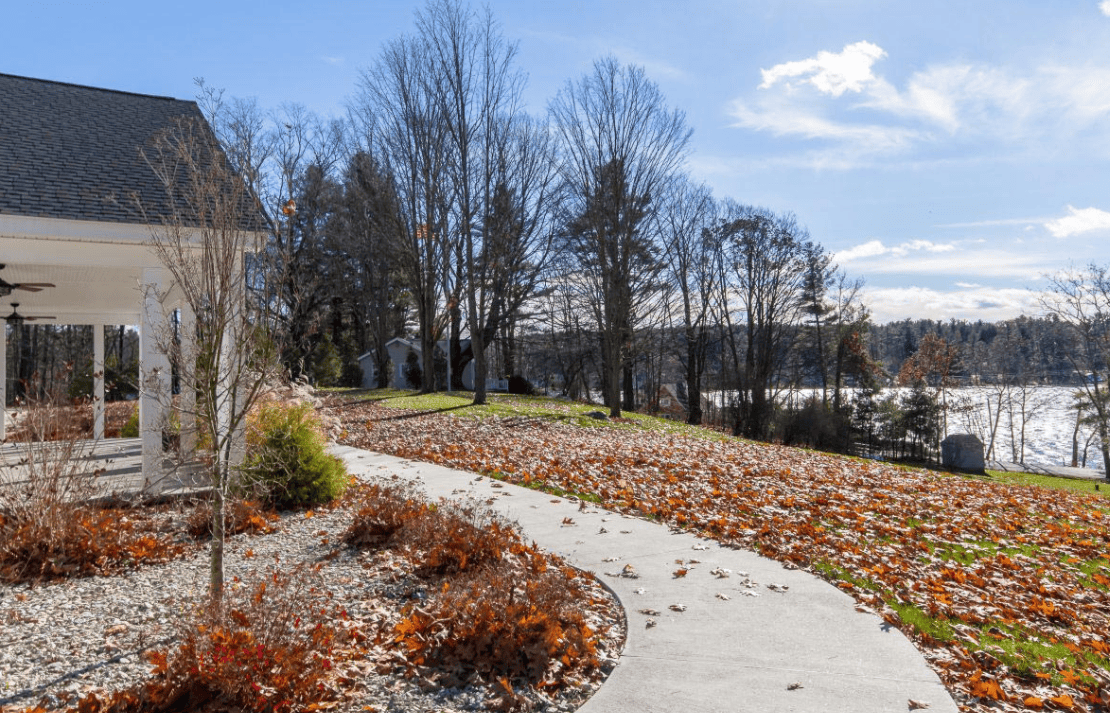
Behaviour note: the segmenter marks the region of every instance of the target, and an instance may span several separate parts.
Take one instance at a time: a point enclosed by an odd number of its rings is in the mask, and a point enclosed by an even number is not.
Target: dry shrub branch
[[[443,502],[432,506],[419,499],[410,485],[375,485],[364,488],[353,524],[344,535],[344,541],[353,547],[386,546],[405,554],[415,571],[437,592],[425,603],[407,605],[403,618],[385,637],[401,650],[413,666],[431,671],[444,683],[453,686],[477,676],[501,686],[511,707],[514,700],[514,685],[555,688],[567,682],[565,673],[589,673],[599,666],[595,641],[599,634],[586,623],[582,609],[586,596],[579,572],[524,542],[516,528],[478,505]]]
[[[198,609],[182,625],[176,650],[151,652],[152,676],[146,683],[105,695],[87,694],[70,711],[74,713],[210,713],[233,710],[279,713],[317,709],[336,699],[340,690],[335,664],[352,656],[361,634],[348,625],[346,612],[332,604],[316,570],[301,566],[287,573],[274,569],[253,585],[228,587],[220,601],[207,608]]]
[[[101,509],[89,502],[98,495],[106,495],[97,479],[103,472],[94,465],[91,443],[80,425],[77,409],[69,408],[57,397],[27,402],[23,419],[24,443],[19,446],[17,458],[0,468],[0,580],[11,582],[32,581],[101,574],[146,561],[164,561],[181,553],[183,548],[155,531],[150,518],[127,509]]]

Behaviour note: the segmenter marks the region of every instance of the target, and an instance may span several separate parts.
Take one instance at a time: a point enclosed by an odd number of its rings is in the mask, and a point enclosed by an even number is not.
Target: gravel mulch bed
[[[142,682],[152,668],[143,654],[151,649],[171,649],[181,620],[201,602],[209,579],[207,546],[197,546],[193,554],[163,565],[141,567],[117,576],[85,578],[38,585],[0,585],[0,710],[5,713],[38,704],[54,709],[88,692],[118,690]],[[273,534],[229,537],[224,573],[230,587],[249,586],[276,566],[286,571],[299,563],[321,563],[319,577],[332,598],[368,629],[387,630],[400,619],[404,604],[428,596],[424,583],[412,576],[403,559],[388,550],[356,551],[336,546],[351,520],[351,511],[339,509],[283,513]],[[386,640],[362,660],[347,662],[345,672],[354,683],[333,711],[467,711],[487,709],[501,692],[478,680],[461,687],[441,687],[427,671],[414,670]],[[594,630],[606,632],[597,644],[603,664],[599,674],[577,681],[558,692],[528,691],[526,705],[535,710],[571,711],[586,701],[618,659],[624,636],[623,613],[608,591],[595,582],[588,593],[595,603],[583,602],[584,614]],[[186,513],[169,511],[165,525],[183,533]]]

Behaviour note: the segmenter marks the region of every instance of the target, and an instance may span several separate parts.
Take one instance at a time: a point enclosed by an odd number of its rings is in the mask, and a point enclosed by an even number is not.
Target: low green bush
[[[247,452],[243,469],[246,484],[258,497],[279,508],[309,506],[333,500],[344,492],[348,481],[346,470],[341,460],[326,452],[326,441],[321,423],[309,403],[287,404],[274,403],[264,405],[253,414],[248,425],[247,438]]]

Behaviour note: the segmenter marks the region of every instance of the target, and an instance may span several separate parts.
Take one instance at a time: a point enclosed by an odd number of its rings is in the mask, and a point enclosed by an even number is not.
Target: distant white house
[[[419,341],[397,337],[386,343],[386,347],[392,366],[393,372],[391,386],[397,389],[406,389],[413,388],[406,377],[405,368],[411,354],[415,356],[418,364],[422,364],[422,347]],[[362,383],[364,388],[374,388],[377,384],[373,352],[367,352],[357,358],[363,373]],[[474,363],[472,359],[464,369],[461,377],[464,388],[474,390]],[[506,379],[487,378],[487,391],[507,391],[508,383]],[[449,340],[441,340],[436,343],[436,348],[446,359],[449,349]],[[471,344],[468,339],[460,340],[461,348],[465,350]]]

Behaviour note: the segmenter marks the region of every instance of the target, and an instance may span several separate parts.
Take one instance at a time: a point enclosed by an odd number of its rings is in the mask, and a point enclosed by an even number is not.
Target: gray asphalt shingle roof
[[[150,150],[154,137],[182,117],[204,120],[196,102],[0,74],[0,213],[29,216],[124,223],[147,223],[134,198],[136,194],[151,216],[167,215],[167,193],[139,150]]]

